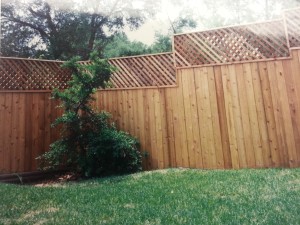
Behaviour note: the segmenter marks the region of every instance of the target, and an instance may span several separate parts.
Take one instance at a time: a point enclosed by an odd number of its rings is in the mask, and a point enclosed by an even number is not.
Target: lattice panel
[[[163,86],[172,85],[176,84],[176,80],[173,53],[166,53],[165,54],[161,54],[140,56],[121,58],[110,59],[109,62],[112,66],[113,65],[119,69],[112,75],[111,81],[114,87],[117,88],[143,87],[150,86]]]
[[[7,58],[0,58],[0,90],[51,90],[55,88],[62,89],[66,88],[68,86],[67,83],[70,79],[71,75],[69,70],[61,68],[62,62],[50,61],[44,61],[23,59]]]
[[[285,10],[284,16],[286,23],[288,35],[289,43],[290,47],[300,47],[300,8],[295,9],[286,11]]]
[[[209,64],[215,64],[242,61],[257,60],[282,57],[288,57],[289,53],[283,21],[271,21],[273,22],[259,23],[255,24],[224,28],[200,32],[183,34],[174,36],[174,46],[176,67],[182,67]]]
[[[44,61],[23,59],[7,58],[0,58],[0,90],[51,90],[55,88],[63,89],[66,88],[71,77],[71,74],[69,70],[61,68],[62,62],[50,61]],[[117,67],[117,71],[112,75],[111,80],[112,87],[117,88],[145,87],[150,86],[161,86],[176,85],[176,80],[174,62],[172,53],[141,56],[121,58],[110,59],[108,63]],[[81,62],[85,64],[89,62]]]

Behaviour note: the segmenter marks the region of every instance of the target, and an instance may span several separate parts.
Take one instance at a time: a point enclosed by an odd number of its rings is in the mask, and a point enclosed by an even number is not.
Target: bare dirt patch
[[[73,173],[68,172],[63,174],[57,175],[50,179],[41,180],[30,184],[36,187],[65,187],[65,184],[70,181],[75,181],[79,180],[79,176]]]

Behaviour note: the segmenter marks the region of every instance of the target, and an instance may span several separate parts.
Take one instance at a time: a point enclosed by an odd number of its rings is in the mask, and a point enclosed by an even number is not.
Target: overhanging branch
[[[19,24],[23,26],[29,27],[39,32],[43,39],[44,38],[49,38],[49,35],[41,28],[30,23],[26,22],[14,17],[7,18],[9,21],[18,23]]]

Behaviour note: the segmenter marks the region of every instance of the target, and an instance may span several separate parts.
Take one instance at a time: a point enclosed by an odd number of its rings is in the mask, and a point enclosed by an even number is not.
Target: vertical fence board
[[[177,104],[178,115],[179,129],[180,127],[179,133],[179,137],[181,144],[181,149],[180,149],[182,156],[182,166],[185,167],[189,167],[189,161],[188,146],[187,139],[185,113],[183,98],[182,87],[182,73],[181,71],[178,75],[178,84],[179,88],[177,90],[177,100],[178,106]]]
[[[243,140],[245,148],[245,152],[241,153],[243,154],[246,161],[240,161],[243,162],[243,167],[247,167],[254,168],[255,166],[255,153],[253,145],[253,141],[252,130],[250,119],[250,107],[248,103],[247,94],[248,96],[248,91],[246,88],[246,84],[245,80],[246,78],[243,69],[243,65],[237,65],[236,68],[237,87],[238,89],[239,102],[241,115],[241,125],[243,133]],[[238,131],[239,127],[237,130]]]
[[[37,168],[37,164],[35,160],[34,159],[34,155],[35,157],[38,153],[39,149],[39,141],[40,143],[39,136],[39,117],[41,116],[39,113],[39,95],[35,93],[36,94],[32,94],[32,101],[33,101],[32,105],[32,109],[31,114],[32,112],[32,122],[31,120],[32,126],[32,141],[31,158],[32,156],[31,163],[31,170],[34,170],[34,168]]]
[[[227,123],[229,140],[230,151],[231,155],[232,166],[235,170],[236,169],[240,168],[238,143],[237,142],[236,132],[234,122],[235,119],[232,106],[233,104],[231,96],[232,95],[232,91],[230,79],[228,66],[221,66],[222,75],[222,79],[224,94],[225,106]]]
[[[222,145],[222,148],[224,160],[224,168],[232,168],[232,163],[230,149],[229,137],[228,130],[226,112],[225,105],[224,92],[223,88],[222,73],[221,68],[222,67],[218,66],[214,68],[214,73],[216,92],[216,96],[217,104],[218,108],[216,113],[218,114],[219,120]]]
[[[283,122],[283,131],[285,143],[286,149],[285,147],[285,152],[287,160],[287,162],[291,168],[296,166],[297,157],[293,129],[290,110],[289,104],[289,101],[287,93],[286,86],[285,77],[291,76],[289,73],[285,74],[284,70],[283,69],[283,62],[281,61],[277,61],[276,63],[275,61],[276,69],[276,73],[279,89],[279,91],[281,107]]]
[[[215,144],[215,138],[214,133],[215,135],[213,124],[213,113],[211,107],[211,92],[209,84],[209,75],[208,68],[210,67],[205,67],[207,68],[203,68],[203,76],[204,82],[202,82],[202,89],[204,90],[203,97],[205,120],[207,120],[208,136],[209,156],[211,159],[209,160],[211,164],[212,168],[217,168],[217,158]]]
[[[45,123],[46,110],[45,105],[46,101],[45,100],[46,96],[45,94],[43,95],[39,95],[38,111],[39,117],[39,121],[38,119],[39,124],[38,131],[38,138],[39,142],[38,149],[36,157],[37,157],[43,154],[47,148],[45,145],[45,128],[49,126],[49,125]]]
[[[44,138],[44,143],[45,143],[43,151],[48,151],[51,143],[51,131],[52,133],[51,126],[51,122],[52,124],[51,117],[51,106],[52,102],[50,98],[51,98],[51,94],[50,93],[46,93],[45,96],[45,103],[44,108],[45,106],[44,123],[44,133],[45,131]]]
[[[178,98],[178,92],[177,88],[175,89],[170,89],[170,95],[172,96],[170,100],[172,102],[173,110],[173,116],[172,121],[173,119],[174,133],[174,140],[175,154],[176,166],[178,167],[182,167],[183,165],[183,159],[182,155],[183,149],[183,144],[181,140],[182,136],[181,135],[182,126],[181,128],[180,124],[179,105],[177,100]]]
[[[27,162],[25,167],[25,171],[31,171],[32,159],[32,153],[33,147],[32,143],[33,135],[32,127],[33,123],[32,114],[33,100],[32,98],[33,94],[29,93],[27,94],[26,95],[26,107],[27,105],[25,112],[26,117],[25,126],[25,131],[26,129],[25,136],[25,161]]]
[[[12,171],[20,171],[19,165],[20,161],[19,155],[18,152],[18,144],[20,136],[20,131],[22,130],[18,127],[19,125],[20,116],[17,114],[21,113],[19,111],[20,98],[19,94],[15,94],[15,92],[12,96],[11,122],[10,147],[9,146],[11,153],[10,162],[10,166],[9,170]]]
[[[146,162],[147,166],[146,169],[151,169],[152,167],[152,163],[151,149],[153,148],[151,144],[152,144],[151,140],[152,138],[150,135],[150,122],[149,117],[150,119],[149,111],[150,107],[149,102],[150,104],[149,98],[149,94],[147,90],[143,90],[143,99],[144,117],[145,135],[145,143],[147,155]]]
[[[159,92],[160,92],[161,106],[161,118],[162,128],[163,150],[164,164],[164,168],[166,168],[170,167],[170,152],[168,139],[169,135],[168,132],[167,123],[166,100],[166,96],[165,89],[160,89]]]
[[[183,70],[182,73],[181,77],[182,83],[182,92],[184,108],[185,117],[186,133],[187,144],[188,154],[189,167],[195,168],[196,167],[196,163],[194,139],[194,135],[192,118],[193,116],[191,110],[191,105],[189,81],[193,75],[193,69]]]
[[[156,122],[157,118],[155,115],[155,111],[157,106],[155,103],[155,91],[157,90],[150,90],[148,95],[147,96],[149,103],[149,115],[148,113],[149,121],[149,127],[150,135],[149,135],[151,142],[150,156],[152,163],[152,168],[157,169],[159,168],[158,149],[156,137],[157,135],[157,131],[156,133],[157,126]]]
[[[12,93],[8,93],[6,96],[4,106],[5,110],[4,111],[4,121],[6,121],[5,124],[4,128],[5,128],[3,132],[4,138],[3,148],[5,149],[4,162],[4,171],[10,171],[11,165],[11,156],[13,153],[13,152],[10,145],[11,145],[12,125],[12,99],[13,95]]]
[[[220,129],[218,110],[216,92],[215,80],[213,67],[208,67],[208,82],[209,92],[210,100],[209,98],[211,110],[211,114],[213,129],[213,133],[214,139],[213,139],[216,156],[217,169],[218,168],[224,168],[224,158],[222,146],[221,135],[221,127]]]
[[[5,159],[5,155],[7,154],[4,148],[4,142],[5,124],[7,121],[6,122],[4,117],[5,109],[5,103],[6,95],[5,93],[0,95],[0,135],[1,133],[0,138],[0,173],[6,172],[5,171],[4,163]]]
[[[24,171],[26,162],[24,161],[25,157],[25,148],[24,150],[25,142],[25,119],[26,121],[25,112],[26,108],[25,101],[25,94],[24,96],[21,92],[19,95],[20,97],[18,114],[19,118],[19,122],[18,127],[19,132],[18,147],[17,147],[19,158],[19,167],[17,171]]]
[[[143,158],[143,168],[146,168],[147,163],[146,165],[147,156],[145,150],[146,152],[147,147],[145,144],[147,136],[144,134],[146,133],[145,124],[144,101],[143,94],[143,90],[138,90],[137,95],[137,107],[138,125],[138,138],[140,142],[141,153]]]
[[[241,109],[239,91],[238,93],[237,72],[237,68],[233,65],[229,65],[228,68],[229,68],[229,72],[230,82],[232,90],[232,97],[231,95],[233,105],[232,105],[234,117],[234,128],[236,132],[236,133],[238,148],[239,163],[241,168],[246,168],[247,166],[246,152],[245,145],[245,138],[249,138],[250,137],[245,137],[245,132],[243,128],[242,114]]]
[[[203,155],[203,164],[204,168],[217,168],[216,155],[215,153],[214,138],[212,120],[210,104],[210,99],[208,79],[207,74],[208,76],[207,69],[195,69],[195,82],[200,85],[196,92],[197,94],[197,101],[199,117],[200,135],[201,144]]]
[[[118,112],[117,119],[117,127],[120,129],[124,130],[124,125],[122,117],[123,117],[123,106],[122,95],[122,91],[117,91],[118,104],[117,108]]]
[[[247,93],[247,98],[249,110],[250,123],[252,135],[253,145],[253,149],[255,157],[254,162],[255,167],[259,168],[264,166],[263,152],[261,139],[259,126],[258,123],[258,117],[256,108],[255,93],[254,95],[253,76],[251,66],[248,62],[247,64],[244,64],[243,68],[244,70],[245,82]]]
[[[196,83],[195,76],[195,71],[191,71],[190,77],[189,80],[189,87],[188,85],[190,98],[191,111],[191,115],[192,121],[191,121],[193,129],[193,140],[196,168],[203,168],[202,148],[201,147],[201,139],[199,125],[199,116],[197,104],[197,98],[196,91],[199,87],[199,83]]]
[[[285,77],[286,79],[286,84],[288,92],[290,109],[295,141],[296,149],[298,149],[297,154],[297,164],[299,164],[300,162],[300,150],[299,152],[300,146],[300,119],[299,115],[300,111],[300,78],[299,74],[300,68],[300,64],[297,51],[292,51],[292,60],[283,62],[284,67],[287,72]],[[289,69],[288,71],[286,68],[287,66]]]
[[[260,64],[259,62],[259,73],[262,90],[262,91],[265,113],[267,124],[267,131],[269,135],[269,140],[271,156],[271,162],[273,167],[277,167],[281,164],[280,161],[280,156],[279,151],[281,151],[277,137],[276,123],[275,120],[274,109],[272,99],[270,83],[268,73],[269,75],[268,67],[267,69],[267,65],[265,62],[261,62]]]
[[[276,126],[276,130],[277,138],[279,146],[279,152],[278,150],[279,156],[279,160],[280,160],[279,164],[283,164],[285,166],[289,165],[288,164],[287,155],[286,144],[286,140],[284,140],[283,116],[282,113],[280,93],[279,90],[277,77],[275,65],[275,62],[267,62],[268,77],[269,79],[270,85],[270,89],[273,106],[273,111],[275,119]]]
[[[165,94],[166,114],[166,118],[167,134],[169,153],[169,161],[170,167],[176,167],[176,157],[175,138],[175,129],[177,129],[174,125],[174,108],[173,101],[172,101],[174,93],[172,93],[172,89],[167,89],[165,90]]]
[[[259,70],[258,65],[257,63],[253,63],[252,65],[251,63],[251,69],[253,88],[254,94],[254,98],[256,109],[258,126],[258,130],[256,131],[260,136],[261,144],[262,145],[257,147],[261,148],[261,149],[263,157],[263,167],[267,167],[271,166],[271,158],[272,158],[270,150],[269,137],[267,130],[267,123],[265,114],[263,98],[262,89],[261,83],[259,75]]]
[[[134,112],[134,104],[133,95],[133,91],[127,91],[128,101],[128,110],[129,114],[127,115],[129,116],[128,119],[128,131],[134,135],[135,135],[135,129]]]
[[[152,122],[154,126],[153,125],[153,130],[155,134],[155,138],[153,139],[155,143],[156,147],[155,151],[157,159],[157,168],[161,169],[164,168],[164,162],[163,143],[162,127],[161,116],[161,98],[160,100],[159,90],[153,90],[153,100],[154,110],[152,115],[154,115],[154,121]]]
[[[127,132],[129,131],[128,128],[128,119],[129,115],[128,114],[128,104],[126,91],[122,91],[121,94],[122,92],[122,105],[123,117],[123,121],[122,125],[123,129]]]

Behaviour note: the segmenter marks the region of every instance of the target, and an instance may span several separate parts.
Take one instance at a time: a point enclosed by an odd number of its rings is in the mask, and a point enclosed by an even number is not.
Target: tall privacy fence
[[[212,30],[175,35],[172,53],[109,59],[110,63],[118,68],[111,80],[113,89],[99,90],[96,94],[95,108],[111,112],[116,126],[140,138],[142,150],[148,152],[148,157],[144,158],[144,169],[150,169],[174,167],[209,168],[250,168],[273,167],[300,167],[300,48],[300,9],[293,9],[285,12],[282,20],[216,29]],[[49,99],[52,88],[65,88],[70,77],[70,72],[60,68],[61,62],[25,59],[1,58],[0,75],[0,172],[36,171],[35,157],[48,150],[49,144],[58,137],[58,131],[50,128],[50,123],[63,112],[56,108],[57,103]]]

